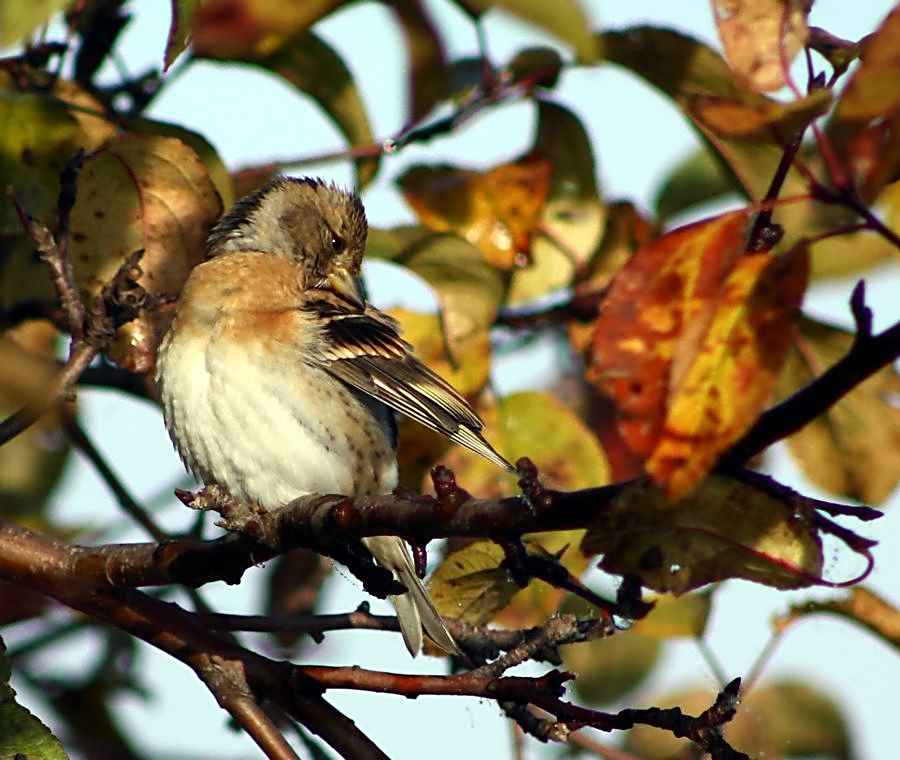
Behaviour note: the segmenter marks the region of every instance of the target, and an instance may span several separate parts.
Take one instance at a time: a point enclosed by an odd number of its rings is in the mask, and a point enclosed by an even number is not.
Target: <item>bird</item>
[[[467,401],[448,383],[421,361],[403,338],[397,320],[367,303],[360,274],[368,230],[365,211],[359,195],[317,178],[279,176],[237,202],[212,228],[205,246],[203,262],[192,269],[180,293],[173,318],[158,351],[156,378],[167,430],[186,468],[205,484],[224,488],[240,502],[275,511],[301,495],[316,493],[357,496],[390,493],[398,486],[396,413],[400,413],[466,447],[511,473],[516,471],[484,438],[483,423]],[[425,634],[446,653],[459,651],[415,570],[408,546],[396,536],[373,536],[361,540],[378,564],[391,572],[407,591],[391,596],[405,644],[414,657],[420,651]]]

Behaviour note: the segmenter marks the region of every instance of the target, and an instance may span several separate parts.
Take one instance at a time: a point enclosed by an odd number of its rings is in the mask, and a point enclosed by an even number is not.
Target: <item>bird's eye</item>
[[[332,234],[331,241],[331,246],[334,253],[340,253],[345,249],[346,245],[345,240],[341,237],[335,234]]]

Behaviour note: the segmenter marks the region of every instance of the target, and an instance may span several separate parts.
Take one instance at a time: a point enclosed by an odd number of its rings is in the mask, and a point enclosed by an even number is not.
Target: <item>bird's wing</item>
[[[396,321],[384,313],[370,307],[363,314],[330,312],[321,315],[324,325],[322,352],[327,370],[341,380],[371,396],[404,415],[468,448],[508,471],[514,471],[513,467],[489,445],[482,435],[483,423],[464,398],[449,384],[413,355],[411,346],[401,338]]]

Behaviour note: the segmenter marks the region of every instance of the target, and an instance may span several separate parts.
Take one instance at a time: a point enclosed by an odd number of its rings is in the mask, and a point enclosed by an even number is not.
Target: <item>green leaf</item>
[[[164,62],[163,71],[167,71],[175,61],[187,47],[192,26],[198,7],[198,0],[171,0],[171,7],[172,15],[164,55]]]
[[[69,5],[68,0],[4,0],[0,5],[0,48],[6,48],[18,42],[27,36],[40,25],[48,21],[53,14]]]
[[[490,328],[497,314],[504,291],[503,277],[497,269],[486,262],[480,250],[465,240],[453,234],[434,234],[411,245],[405,252],[400,262],[431,285],[437,293],[444,330],[448,343],[452,347],[458,342]]]
[[[721,164],[715,160],[709,150],[701,148],[695,151],[681,161],[663,181],[656,194],[653,204],[660,224],[696,205],[713,200],[735,191],[734,185],[723,171]]]
[[[494,8],[502,9],[523,20],[531,23],[552,35],[574,49],[578,63],[589,64],[597,59],[597,43],[590,30],[590,21],[581,4],[574,0],[555,0],[551,3],[544,0],[465,0],[461,4],[471,12],[479,14]]]
[[[654,606],[648,615],[634,623],[630,630],[655,639],[664,639],[682,637],[703,637],[711,609],[712,593],[707,591],[684,595],[680,597],[665,595],[645,600],[654,602]]]
[[[68,756],[60,742],[44,724],[26,708],[15,701],[16,693],[9,683],[11,672],[11,665],[6,653],[6,647],[0,638],[0,759],[23,757],[33,760],[67,760]]]
[[[250,51],[224,58],[257,65],[279,75],[319,105],[347,140],[350,146],[368,145],[374,141],[364,102],[350,71],[338,53],[314,32],[303,31],[293,36],[271,53],[260,55]],[[359,187],[364,187],[376,174],[379,162],[376,156],[356,161],[356,180]]]
[[[528,302],[570,284],[577,273],[583,269],[599,246],[606,214],[596,185],[594,156],[591,143],[581,122],[571,111],[549,100],[538,99],[538,117],[532,151],[534,155],[545,157],[551,162],[549,186],[538,224],[540,232],[532,242],[529,264],[514,271],[507,300],[512,305]]]
[[[661,641],[634,631],[615,632],[612,636],[564,646],[560,648],[566,669],[576,674],[574,689],[581,698],[590,704],[606,704],[620,699],[639,686],[651,673],[659,658]]]
[[[691,110],[692,99],[698,96],[714,96],[761,108],[775,102],[760,95],[748,93],[737,84],[727,63],[712,49],[695,39],[671,30],[644,26],[600,34],[600,40],[605,59],[629,69],[672,99],[714,149],[735,183],[735,188],[752,200],[763,198],[782,155],[782,147],[774,142],[763,143],[719,136],[705,125]],[[786,196],[805,192],[805,184],[800,174],[793,168],[788,174],[783,191]]]
[[[435,104],[447,96],[447,66],[442,42],[428,13],[420,0],[392,0],[389,6],[396,16],[405,37],[409,62],[409,76],[408,89],[410,96],[408,111],[408,122],[413,122],[425,116]]]
[[[429,581],[429,594],[440,613],[476,625],[481,625],[490,621],[521,589],[511,578],[506,570],[499,567],[505,556],[502,548],[492,541],[477,541],[449,555],[432,575]]]

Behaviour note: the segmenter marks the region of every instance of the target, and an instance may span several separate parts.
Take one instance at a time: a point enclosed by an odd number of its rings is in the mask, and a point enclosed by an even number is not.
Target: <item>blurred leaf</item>
[[[429,228],[423,225],[402,225],[391,228],[383,228],[369,227],[365,253],[366,257],[372,257],[393,260],[399,259],[409,247],[434,234]]]
[[[900,8],[895,7],[887,16],[878,30],[867,39],[862,48],[861,63],[844,90],[835,109],[835,119],[860,122],[886,117],[900,109],[900,88],[896,85],[900,74]]]
[[[841,710],[835,702],[812,685],[798,681],[782,681],[758,686],[742,697],[736,717],[726,728],[725,736],[734,749],[756,757],[769,759],[807,757],[847,759],[852,756],[849,731]]]
[[[739,79],[748,89],[765,92],[778,90],[787,83],[786,76],[790,63],[805,44],[808,34],[806,16],[808,12],[804,0],[712,0],[715,18],[727,58]]]
[[[297,89],[306,94],[326,113],[351,146],[367,145],[374,142],[364,102],[350,71],[338,53],[314,32],[302,31],[289,38],[277,33],[278,45],[267,38],[265,42],[254,43],[251,49],[205,47],[200,44],[195,26],[194,44],[197,55],[222,60],[232,60],[253,64],[278,74]],[[378,157],[357,160],[357,184],[361,189],[373,178],[378,168]],[[276,7],[304,9],[311,6],[326,5],[330,7],[330,3],[297,4],[275,2]],[[201,15],[207,13],[204,5]]]
[[[776,628],[780,630],[797,620],[812,614],[827,613],[833,614],[856,623],[865,628],[900,652],[900,610],[872,591],[863,587],[855,587],[843,598],[832,600],[806,602],[792,607],[787,613],[776,620]]]
[[[38,528],[46,528],[42,509],[63,472],[70,448],[57,412],[49,412],[20,434],[0,447],[0,514]],[[30,321],[4,333],[0,338],[0,418],[4,418],[26,404],[41,399],[57,370],[55,359],[56,330],[48,321]]]
[[[556,0],[552,3],[548,3],[543,0],[457,0],[458,3],[474,14],[484,13],[492,8],[500,8],[530,23],[547,32],[573,48],[579,63],[588,64],[593,63],[597,56],[597,43],[590,31],[591,27],[590,21],[580,3],[575,0]]]
[[[691,153],[673,168],[660,185],[653,202],[659,222],[664,223],[676,215],[698,204],[713,200],[734,192],[734,186],[724,172],[720,163],[716,161],[709,149],[701,148]]]
[[[499,567],[505,556],[502,548],[492,541],[477,541],[459,550],[450,554],[432,574],[428,585],[429,593],[439,612],[443,615],[457,618],[474,625],[482,625],[490,621],[520,591],[520,587],[513,581],[506,570]]]
[[[563,65],[563,60],[555,49],[547,47],[528,47],[518,51],[507,67],[512,77],[513,82],[548,88],[553,88],[557,84]]]
[[[417,165],[410,168],[396,180],[406,199],[424,224],[437,231],[450,231],[456,233],[480,249],[488,262],[499,269],[509,269],[527,257],[546,195],[551,167],[544,159],[524,158],[515,162],[502,164],[485,173],[443,165],[435,166]]]
[[[170,0],[171,6],[171,18],[164,56],[163,72],[167,71],[186,48],[190,41],[190,36],[196,14],[201,0]]]
[[[300,3],[277,0],[208,0],[202,2],[193,20],[192,41],[197,56],[221,59],[248,60],[262,58],[289,44],[289,39],[298,33],[306,31],[310,26],[341,5],[341,0],[306,0]]]
[[[539,232],[532,240],[529,263],[513,272],[507,302],[512,305],[528,302],[570,284],[577,273],[581,274],[599,244],[605,219],[605,211],[596,185],[594,159],[590,141],[580,120],[569,110],[545,99],[538,99],[538,116],[531,156],[546,158],[550,163],[550,173],[546,196],[537,224]]]
[[[718,136],[695,117],[689,107],[692,99],[698,96],[714,96],[755,106],[774,102],[767,98],[744,90],[736,82],[726,62],[710,48],[697,40],[674,31],[644,26],[601,34],[601,47],[607,60],[626,67],[671,98],[715,150],[715,154],[734,179],[734,188],[753,200],[763,198],[782,155],[782,146],[774,142],[762,143]],[[783,189],[785,197],[806,192],[806,184],[799,172],[793,168],[788,172]]]
[[[574,690],[587,704],[604,705],[622,699],[643,683],[653,670],[659,658],[661,645],[658,640],[632,630],[616,631],[614,635],[560,647],[565,669],[575,673]]]
[[[681,760],[687,753],[691,752],[694,745],[688,739],[676,737],[671,731],[640,724],[635,726],[625,734],[624,750],[642,760]],[[653,704],[663,709],[678,707],[687,715],[700,715],[715,701],[716,694],[704,686],[696,689],[654,698]]]
[[[68,756],[60,742],[42,722],[27,709],[16,701],[16,692],[9,684],[11,673],[11,665],[6,654],[6,647],[0,638],[0,758],[34,758],[40,760],[67,760]]]
[[[494,321],[503,296],[504,284],[502,275],[486,261],[477,247],[455,235],[437,234],[415,242],[404,253],[400,262],[424,280],[435,290],[439,303],[442,323],[448,346],[454,351],[460,341],[489,330]]]
[[[627,489],[600,513],[585,535],[581,547],[584,554],[604,554],[599,566],[606,571],[618,575],[631,574],[641,579],[642,584],[657,591],[679,594],[726,578],[741,578],[781,589],[808,587],[819,580],[823,565],[821,542],[810,505],[796,494],[778,496],[746,483],[713,474],[679,502],[669,503],[661,490],[646,482],[639,482]]]
[[[647,616],[634,622],[630,630],[655,639],[664,639],[680,637],[702,637],[705,631],[711,608],[712,593],[708,591],[689,594],[679,597],[667,595],[644,599],[654,603],[654,607]]]
[[[900,178],[900,90],[897,86],[900,70],[900,8],[895,7],[876,31],[862,44],[861,63],[838,101],[828,135],[839,154],[844,155],[854,176],[861,196],[867,203],[876,198],[882,187]]]
[[[789,346],[792,322],[807,283],[808,253],[802,247],[780,256],[744,253],[750,215],[739,211],[674,230],[639,250],[614,279],[595,325],[588,380],[617,403],[620,433],[635,453],[647,458],[647,469],[674,499],[686,493],[714,464],[720,454],[750,426],[770,394]]]
[[[70,252],[77,284],[86,296],[95,295],[132,251],[143,249],[141,284],[151,293],[178,293],[191,268],[202,260],[203,245],[210,228],[222,212],[221,200],[202,162],[193,150],[178,139],[134,133],[125,133],[86,163],[79,179],[77,200],[71,215],[72,242]],[[168,322],[162,317],[142,330],[143,344],[129,343],[125,355],[115,359],[128,364],[138,361],[145,372],[151,371],[153,366],[143,366],[155,356],[156,342]]]
[[[815,420],[787,439],[788,446],[806,476],[818,486],[831,492],[878,505],[891,494],[900,480],[900,410],[892,401],[900,392],[900,377],[892,367],[886,367],[855,388]],[[799,323],[800,333],[777,384],[778,396],[785,397],[804,387],[847,353],[853,342],[854,334],[804,317]]]
[[[406,41],[409,64],[409,75],[408,90],[410,97],[406,122],[411,123],[420,119],[430,112],[434,105],[446,97],[448,93],[447,78],[447,64],[441,39],[426,8],[420,0],[391,0],[388,6],[393,12],[399,22]]]
[[[751,138],[763,141],[770,141],[773,129],[786,142],[792,135],[826,112],[831,105],[831,92],[825,89],[815,91],[801,99],[786,103],[767,101],[756,103],[710,95],[696,95],[688,99],[688,110],[694,119],[717,136],[724,138]]]
[[[57,12],[68,6],[67,0],[4,0],[0,5],[0,48],[7,48],[29,36],[39,26],[45,23]]]
[[[267,597],[265,605],[265,615],[284,616],[309,614],[315,610],[322,585],[332,567],[331,561],[312,550],[301,547],[292,550],[278,557],[272,571],[268,576]],[[301,635],[290,631],[275,631],[273,635],[283,647],[291,647]]]

